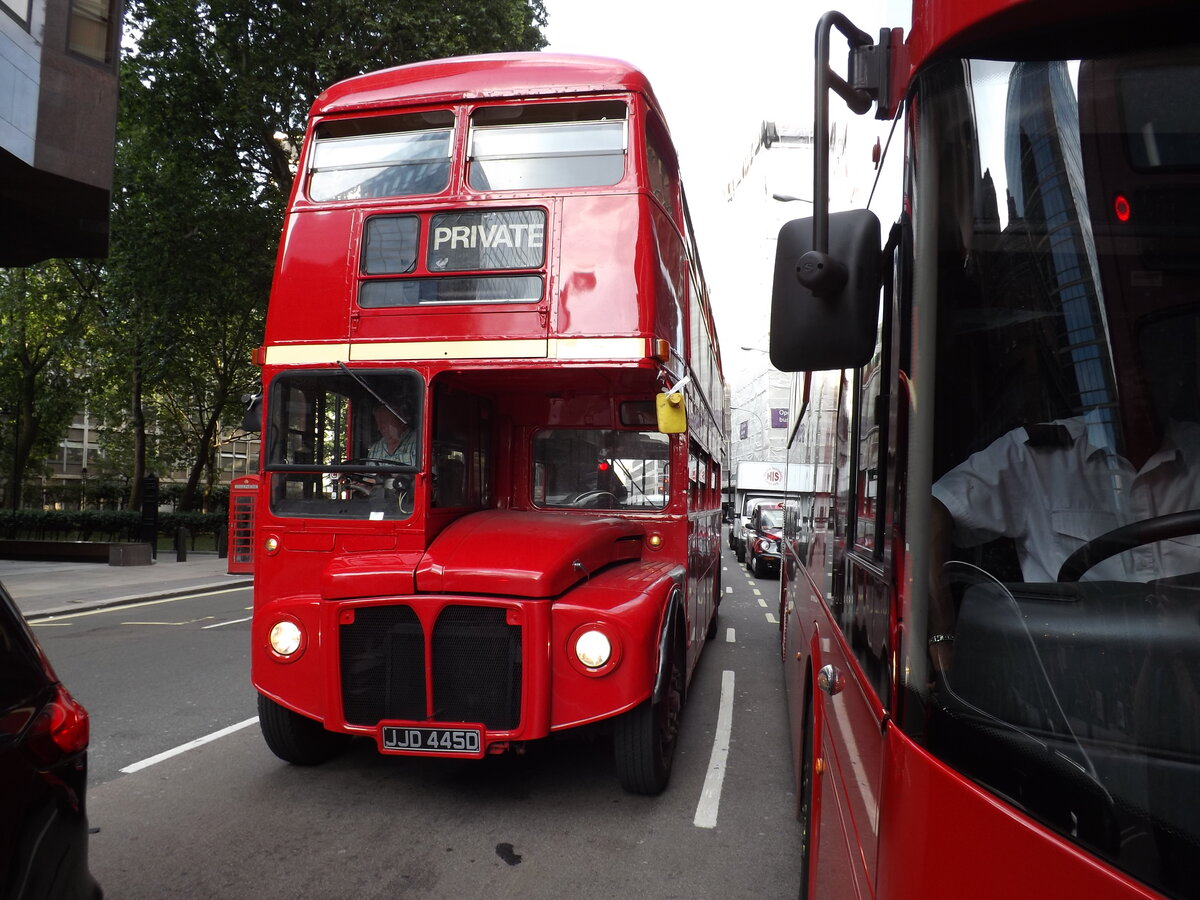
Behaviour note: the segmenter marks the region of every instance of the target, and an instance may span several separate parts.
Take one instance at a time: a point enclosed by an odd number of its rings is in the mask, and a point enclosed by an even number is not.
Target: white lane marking
[[[722,685],[718,718],[712,753],[700,799],[695,813],[694,826],[704,828],[716,828],[717,816],[730,743],[735,676],[733,671],[725,670],[722,674]]]
[[[258,717],[256,716],[244,721],[217,731],[123,768],[119,770],[121,773],[132,774],[173,757],[211,742],[245,728],[258,722]]]
[[[144,621],[134,621],[120,623],[129,626],[171,626],[176,627],[194,624],[215,618],[211,616],[206,616],[195,619],[178,622]]]
[[[202,626],[202,630],[204,630],[221,627],[228,625],[242,623],[251,621],[252,617],[243,618]]]
[[[758,600],[759,605],[763,608],[767,608],[767,601],[760,596]]]
[[[726,634],[726,639],[727,643],[736,643],[735,629],[731,627],[727,629]]]
[[[752,592],[756,597],[761,597],[762,595],[760,590],[756,587],[755,587]]]
[[[773,613],[767,613],[766,617],[769,623],[774,624],[779,624],[778,620]]]
[[[726,586],[725,591],[726,594],[732,594],[733,590],[731,586]]]

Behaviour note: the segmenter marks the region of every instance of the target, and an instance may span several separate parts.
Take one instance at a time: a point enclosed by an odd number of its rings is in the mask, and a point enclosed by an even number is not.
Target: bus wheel
[[[339,754],[349,742],[349,736],[327,731],[320,723],[285,708],[260,694],[258,698],[259,724],[266,743],[276,756],[289,763],[308,766],[320,764]]]
[[[617,775],[624,789],[634,794],[657,795],[664,790],[669,780],[681,717],[684,686],[684,671],[677,641],[672,653],[671,666],[665,695],[656,703],[653,696],[615,720],[613,737]]]

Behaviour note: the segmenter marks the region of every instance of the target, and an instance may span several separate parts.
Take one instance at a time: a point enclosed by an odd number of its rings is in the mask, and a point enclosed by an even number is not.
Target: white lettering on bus
[[[450,249],[468,249],[498,247],[502,246],[533,249],[542,249],[544,242],[544,223],[515,223],[510,225],[496,224],[489,226],[476,225],[470,226],[440,226],[434,229],[434,249],[438,250],[448,244]]]

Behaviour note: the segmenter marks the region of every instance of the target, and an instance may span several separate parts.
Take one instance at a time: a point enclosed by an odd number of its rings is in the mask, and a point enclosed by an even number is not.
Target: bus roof
[[[645,75],[632,65],[615,59],[563,54],[529,52],[485,54],[419,62],[350,78],[331,86],[315,100],[311,112],[313,116],[392,107],[417,103],[450,103],[463,100],[506,99],[546,95],[633,92],[641,93],[661,115],[661,110]]]

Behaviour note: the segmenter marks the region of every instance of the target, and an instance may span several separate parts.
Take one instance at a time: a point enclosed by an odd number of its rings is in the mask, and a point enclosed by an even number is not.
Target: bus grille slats
[[[506,609],[489,607],[449,606],[438,616],[431,642],[434,710],[427,716],[425,681],[425,639],[419,620],[411,607],[401,605],[358,609],[353,623],[339,626],[343,710],[347,723],[371,727],[382,720],[477,722],[494,731],[515,729],[520,723],[522,628],[507,624]]]
[[[449,606],[439,616],[433,635],[434,718],[444,721],[482,722],[492,729],[516,729],[520,719],[521,658],[521,628],[506,624],[506,611],[501,608]]]
[[[410,606],[389,606],[357,610],[353,624],[340,626],[342,696],[346,722],[358,725],[373,725],[383,719],[420,720],[425,719],[424,656],[424,640],[420,622]]]

